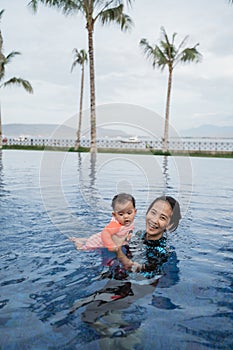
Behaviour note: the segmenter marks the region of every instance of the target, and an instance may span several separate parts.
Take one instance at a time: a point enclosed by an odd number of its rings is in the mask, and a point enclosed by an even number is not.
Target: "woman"
[[[181,216],[179,203],[173,197],[167,196],[163,196],[155,199],[148,208],[146,215],[146,230],[137,232],[130,246],[120,246],[120,241],[115,242],[119,247],[116,253],[117,257],[108,261],[109,271],[103,274],[101,278],[110,278],[112,286],[110,289],[108,287],[96,292],[91,296],[78,301],[73,306],[71,312],[73,312],[78,308],[95,300],[106,302],[113,301],[124,298],[132,294],[131,287],[131,283],[144,284],[157,285],[158,281],[161,276],[163,264],[167,261],[171,254],[167,246],[167,239],[164,234],[168,229],[171,233],[178,227]],[[119,285],[118,280],[125,281]],[[117,287],[113,286],[113,279]],[[105,256],[102,260],[107,260]],[[104,253],[108,254],[107,249]]]
[[[140,332],[140,328],[145,316],[145,307],[140,305],[144,297],[148,295],[152,297],[151,305],[158,308],[169,309],[174,309],[179,306],[173,304],[169,298],[153,295],[154,290],[157,285],[163,287],[169,287],[177,283],[178,279],[178,271],[176,254],[169,251],[165,234],[168,229],[171,232],[175,231],[178,226],[181,217],[179,204],[173,197],[165,196],[154,200],[149,207],[146,214],[146,227],[145,231],[141,231],[136,234],[129,246],[123,246],[117,249],[117,259],[112,259],[108,273],[102,275],[102,278],[110,278],[105,286],[91,295],[78,300],[73,306],[70,311],[71,314],[80,307],[87,306],[82,314],[82,319],[85,323],[90,324],[100,335],[108,337],[108,345],[110,340],[119,339],[123,337],[126,346],[128,343],[128,348],[132,348],[137,338],[141,337]],[[127,321],[127,311],[130,310],[130,321]],[[118,240],[117,245],[121,243]],[[135,315],[135,319],[131,318]]]
[[[179,203],[172,197],[168,196],[163,196],[155,199],[148,208],[146,215],[146,230],[143,232],[140,231],[136,233],[136,238],[134,242],[134,248],[140,246],[140,252],[136,248],[137,255],[142,254],[144,262],[140,262],[132,260],[123,252],[121,246],[117,251],[117,258],[123,265],[125,269],[135,272],[143,272],[148,279],[153,271],[153,275],[159,266],[161,267],[162,263],[168,259],[167,239],[164,234],[168,231],[172,232],[177,229],[181,216]],[[134,257],[133,249],[133,245],[131,250]]]

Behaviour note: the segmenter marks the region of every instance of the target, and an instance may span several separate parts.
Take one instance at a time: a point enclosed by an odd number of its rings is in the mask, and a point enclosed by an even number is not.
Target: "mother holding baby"
[[[123,245],[119,237],[116,236],[112,237],[115,243],[117,248],[114,253],[105,248],[103,250],[104,254],[114,255],[114,257],[109,259],[109,270],[104,274],[102,274],[102,278],[108,278],[108,281],[103,288],[86,297],[77,300],[70,310],[70,314],[81,307],[85,306],[82,316],[82,321],[90,325],[102,336],[106,336],[109,341],[120,337],[124,337],[124,342],[129,342],[131,348],[140,335],[141,325],[144,319],[144,305],[148,303],[148,295],[150,305],[162,309],[174,309],[178,307],[168,298],[155,293],[155,289],[160,288],[167,288],[177,283],[179,279],[176,254],[170,250],[167,244],[166,231],[173,232],[178,227],[181,216],[179,203],[173,197],[167,196],[162,196],[154,200],[150,205],[146,213],[146,217],[145,230],[137,232],[133,237],[129,244]],[[126,321],[128,309],[130,308],[131,315],[135,315],[135,320]],[[104,339],[103,337],[103,348],[105,348]]]

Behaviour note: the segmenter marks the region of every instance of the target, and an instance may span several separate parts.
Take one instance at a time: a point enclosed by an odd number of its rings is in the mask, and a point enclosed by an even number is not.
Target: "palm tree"
[[[74,51],[74,61],[72,65],[71,70],[72,71],[77,64],[81,65],[81,82],[80,95],[79,114],[78,126],[77,133],[77,138],[75,144],[75,150],[79,150],[78,149],[80,145],[81,130],[82,118],[82,112],[83,100],[84,80],[84,66],[87,61],[87,54],[85,50],[83,49],[79,51],[76,48],[72,51]]]
[[[88,47],[89,63],[90,85],[90,113],[91,135],[91,152],[97,152],[96,141],[96,108],[95,85],[94,53],[93,35],[94,31],[95,23],[99,20],[102,25],[109,24],[110,22],[114,22],[121,26],[121,30],[128,30],[132,24],[131,18],[123,12],[124,8],[124,3],[131,5],[133,0],[63,0],[31,0],[28,5],[35,11],[37,10],[39,2],[52,7],[55,7],[61,10],[65,15],[73,13],[80,13],[84,16],[86,23],[86,28],[88,32]]]
[[[165,30],[162,26],[161,28],[162,38],[160,41],[160,45],[151,46],[145,38],[140,40],[140,45],[144,50],[144,52],[147,58],[152,60],[152,64],[153,68],[158,67],[163,71],[167,65],[169,73],[168,79],[168,83],[166,103],[165,122],[163,144],[163,150],[164,152],[168,151],[168,139],[169,117],[170,103],[172,83],[173,71],[177,64],[181,63],[192,62],[198,62],[201,58],[201,54],[197,50],[198,43],[192,47],[187,47],[183,49],[187,41],[188,37],[187,35],[176,48],[174,43],[177,33],[173,34],[171,42],[170,42]]]
[[[5,76],[5,68],[8,63],[10,63],[12,58],[18,55],[20,55],[20,52],[14,51],[9,54],[6,56],[4,56],[3,51],[3,40],[2,35],[0,29],[0,88],[5,87],[9,85],[18,85],[23,87],[27,92],[32,93],[33,93],[33,90],[31,85],[28,81],[21,78],[18,78],[14,77],[2,83],[3,80]],[[1,105],[0,107],[0,150],[2,147],[2,130],[1,111]],[[1,20],[4,10],[0,10],[0,19]]]

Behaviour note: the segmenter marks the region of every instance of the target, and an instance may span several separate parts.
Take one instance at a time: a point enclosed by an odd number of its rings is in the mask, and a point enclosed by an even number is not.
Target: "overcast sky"
[[[151,63],[144,56],[138,42],[144,37],[152,44],[158,43],[160,36],[160,27],[164,26],[170,38],[175,31],[177,43],[189,34],[188,46],[192,46],[200,42],[199,50],[203,56],[202,62],[177,66],[174,72],[170,119],[173,126],[178,130],[195,127],[204,124],[210,124],[222,126],[233,126],[232,92],[233,88],[233,6],[226,0],[135,0],[132,9],[124,9],[134,21],[134,26],[130,33],[123,33],[115,24],[104,27],[96,25],[94,36],[96,81],[96,100],[97,106],[112,104],[130,104],[145,108],[164,116],[167,81],[167,69],[163,72],[157,69],[153,69]],[[74,71],[70,72],[73,56],[72,49],[87,49],[87,34],[84,21],[80,15],[66,17],[56,10],[40,5],[37,14],[33,14],[27,6],[30,0],[1,0],[1,9],[5,10],[0,26],[4,42],[4,55],[14,50],[20,51],[21,55],[14,58],[7,68],[6,79],[15,76],[30,80],[35,94],[29,95],[22,88],[13,87],[0,90],[3,124],[16,123],[41,123],[62,124],[76,113],[78,107],[80,87],[80,66],[76,67]],[[86,110],[89,106],[89,74],[87,65],[84,104]],[[113,121],[109,115],[109,121]]]

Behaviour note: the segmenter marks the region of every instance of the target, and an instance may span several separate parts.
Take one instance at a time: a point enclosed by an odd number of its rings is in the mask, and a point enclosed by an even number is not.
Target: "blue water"
[[[150,156],[97,154],[96,158],[84,154],[4,150],[0,156],[1,239],[0,252],[0,350],[94,349],[232,349],[233,340],[232,291],[233,231],[232,226],[233,198],[233,163],[231,159],[172,157],[168,158]],[[154,286],[134,282],[133,275],[130,283],[108,279],[104,274],[106,270],[100,252],[78,252],[67,238],[71,236],[84,237],[100,230],[109,220],[111,213],[110,205],[112,196],[119,191],[131,192],[136,197],[137,207],[136,230],[144,228],[145,212],[151,200],[160,194],[167,193],[177,198],[181,205],[183,219],[177,231],[167,237],[173,249],[173,257],[165,264],[162,275]],[[108,292],[120,287],[127,291],[125,298],[108,302]],[[70,314],[70,310],[75,303],[80,303],[79,308]],[[96,300],[83,305],[94,296]]]

